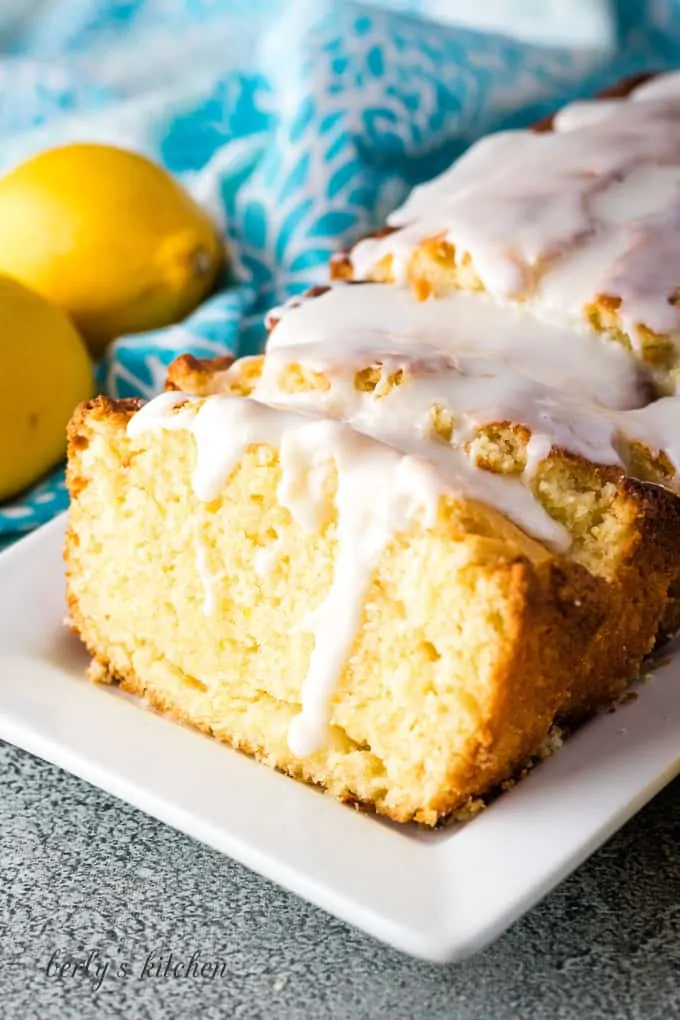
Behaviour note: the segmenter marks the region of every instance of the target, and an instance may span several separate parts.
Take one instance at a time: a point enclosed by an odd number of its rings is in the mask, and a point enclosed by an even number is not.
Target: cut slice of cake
[[[539,750],[607,610],[605,584],[582,567],[534,541],[490,507],[452,493],[438,470],[339,423],[230,396],[190,398],[168,393],[137,413],[138,403],[98,399],[77,411],[70,428],[69,484],[72,500],[67,543],[68,599],[74,625],[95,658],[95,673],[147,698],[153,705],[298,777],[320,784],[340,799],[360,801],[397,820],[432,823],[507,776]]]
[[[97,678],[115,681],[162,709],[298,777],[320,784],[338,797],[367,803],[396,820],[433,823],[514,773],[540,749],[556,718],[580,718],[620,694],[655,641],[677,571],[678,499],[662,489],[633,482],[617,465],[611,435],[533,382],[476,361],[461,366],[436,353],[326,362],[308,349],[306,360],[276,352],[211,373],[208,364],[183,358],[171,372],[171,379],[220,391],[206,397],[170,391],[146,405],[100,399],[80,408],[70,427],[68,481],[72,499],[67,544],[68,600],[75,627],[94,657]]]

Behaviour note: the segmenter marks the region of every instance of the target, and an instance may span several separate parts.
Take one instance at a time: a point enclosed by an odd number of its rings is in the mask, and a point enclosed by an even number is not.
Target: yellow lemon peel
[[[224,244],[213,221],[171,175],[144,156],[112,146],[93,144],[71,144],[42,152],[0,178],[0,271],[15,277],[65,309],[96,356],[115,336],[158,328],[184,318],[212,289],[225,256]]]
[[[83,341],[63,311],[17,281],[0,275],[0,449],[0,501],[12,497],[37,480],[60,460],[66,450],[65,428],[75,405],[93,394],[92,366]]]

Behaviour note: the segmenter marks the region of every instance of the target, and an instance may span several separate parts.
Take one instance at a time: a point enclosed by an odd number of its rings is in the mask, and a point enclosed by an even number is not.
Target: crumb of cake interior
[[[69,484],[72,500],[66,550],[69,612],[101,672],[165,711],[297,777],[320,784],[337,797],[369,804],[395,820],[431,824],[510,774],[541,747],[606,613],[606,585],[580,564],[544,547],[487,505],[451,494],[434,470],[342,425],[232,397],[188,398],[169,393],[137,415],[137,404],[99,399],[79,409],[70,426]],[[208,438],[217,426],[218,444]]]
[[[418,298],[439,297],[460,289],[487,294],[504,304],[522,303],[544,317],[584,323],[628,349],[657,373],[669,393],[675,390],[680,363],[680,311],[678,295],[680,149],[677,138],[677,117],[680,100],[679,71],[635,84],[625,96],[578,102],[559,110],[545,132],[531,129],[497,132],[478,141],[442,175],[414,189],[403,205],[387,217],[388,230],[363,240],[332,262],[335,278],[409,284]]]
[[[229,369],[235,359],[230,356],[223,356],[210,359],[198,358],[190,354],[182,354],[173,362],[177,367],[177,371],[181,373],[183,382],[188,392],[201,392],[220,373]],[[172,379],[169,374],[166,379],[166,389],[173,389]]]

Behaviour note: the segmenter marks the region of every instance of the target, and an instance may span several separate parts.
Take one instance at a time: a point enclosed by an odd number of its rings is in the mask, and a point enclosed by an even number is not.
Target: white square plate
[[[571,737],[562,749],[468,824],[430,833],[395,826],[342,805],[198,733],[163,718],[113,689],[93,685],[82,679],[88,658],[64,626],[65,606],[61,553],[65,519],[60,518],[0,555],[0,737],[63,768],[232,857],[337,916],[408,953],[437,962],[454,961],[475,952],[495,938],[575,868],[680,771],[680,654],[641,687],[639,699],[595,719]]]

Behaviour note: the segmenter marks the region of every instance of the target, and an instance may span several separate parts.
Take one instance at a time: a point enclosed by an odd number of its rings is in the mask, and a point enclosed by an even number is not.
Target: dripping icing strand
[[[314,635],[314,646],[302,690],[301,711],[291,722],[288,740],[293,753],[304,758],[324,745],[333,695],[351,650],[360,621],[366,593],[381,553],[394,535],[408,527],[420,514],[427,525],[434,522],[439,497],[447,488],[430,465],[366,437],[342,422],[277,410],[253,400],[218,395],[201,400],[181,393],[163,394],[140,410],[128,423],[128,435],[134,439],[149,430],[189,431],[196,440],[197,455],[192,484],[199,499],[209,501],[217,496],[249,444],[270,443],[278,446],[282,473],[277,499],[305,529],[317,531],[331,515],[322,481],[332,460],[337,467],[336,524],[336,550],[331,587],[322,602],[302,621],[301,627]]]

